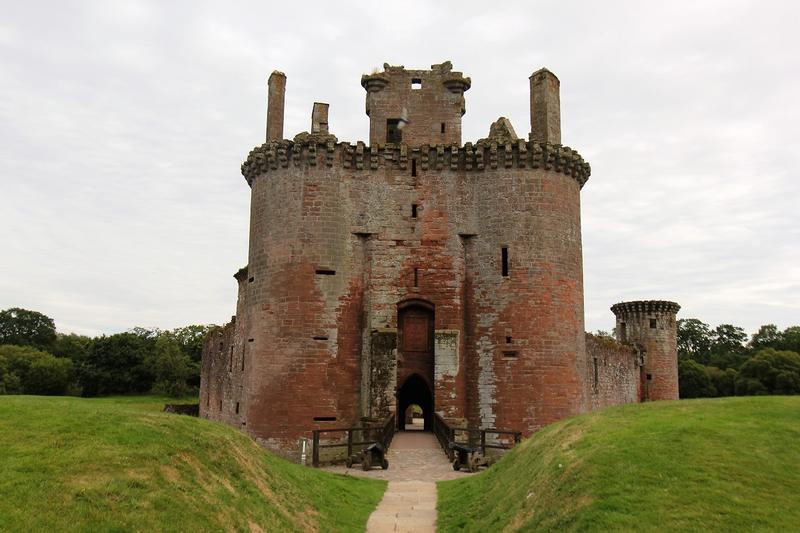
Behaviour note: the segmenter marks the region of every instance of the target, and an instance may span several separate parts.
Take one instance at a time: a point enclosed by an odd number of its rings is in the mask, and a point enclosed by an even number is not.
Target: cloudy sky
[[[249,190],[238,169],[250,149],[264,140],[266,78],[276,68],[288,74],[285,136],[309,129],[312,101],[329,101],[331,131],[344,141],[369,138],[360,75],[388,62],[418,69],[447,60],[473,79],[464,119],[464,142],[486,136],[491,121],[506,115],[522,136],[529,130],[528,76],[539,67],[548,66],[561,80],[563,142],[579,150],[594,170],[582,193],[586,329],[611,329],[610,304],[629,299],[670,299],[682,304],[681,317],[697,317],[711,324],[734,323],[752,332],[761,324],[800,325],[800,125],[799,3],[754,1],[618,2],[280,2],[2,2],[0,24],[0,308],[25,307],[53,316],[60,331],[93,334],[120,332],[137,325],[167,328],[196,323],[224,323],[235,310],[236,289],[232,274],[246,263]]]

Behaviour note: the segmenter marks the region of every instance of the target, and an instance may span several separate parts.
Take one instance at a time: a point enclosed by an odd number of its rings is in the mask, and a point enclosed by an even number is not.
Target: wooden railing
[[[480,449],[482,455],[486,455],[487,449],[509,450],[521,441],[521,433],[516,431],[493,429],[485,429],[454,427],[450,425],[439,415],[435,413],[433,427],[434,433],[443,449],[450,459],[453,460],[453,451],[450,446],[451,443],[461,444]],[[487,434],[491,437],[487,440]]]
[[[360,450],[362,447],[379,442],[387,451],[394,436],[395,426],[395,418],[393,413],[380,425],[372,427],[366,426],[356,427],[313,430],[312,445],[312,465],[318,468],[320,464],[320,453],[321,449],[346,448],[347,457],[352,457],[354,448]],[[339,439],[334,440],[329,436],[339,434]]]

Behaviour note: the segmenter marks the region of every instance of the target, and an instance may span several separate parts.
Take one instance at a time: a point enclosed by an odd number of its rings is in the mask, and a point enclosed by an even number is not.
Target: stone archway
[[[402,430],[405,426],[405,411],[411,404],[417,404],[422,408],[426,431],[432,429],[434,402],[434,306],[428,302],[421,300],[409,300],[398,305],[398,321],[397,398],[397,412],[398,428]]]
[[[401,415],[397,417],[399,430],[404,430],[406,421],[404,415],[407,409],[412,405],[419,405],[423,411],[424,427],[426,431],[432,430],[434,402],[432,393],[430,387],[421,376],[417,374],[413,374],[406,379],[402,386],[398,388],[397,397],[398,413]]]

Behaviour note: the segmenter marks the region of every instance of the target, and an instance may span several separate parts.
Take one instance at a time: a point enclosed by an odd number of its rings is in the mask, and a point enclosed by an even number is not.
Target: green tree
[[[154,349],[155,337],[148,335],[143,335],[132,332],[126,332],[94,339],[87,352],[86,358],[79,371],[79,379],[84,395],[89,396],[148,392],[153,386],[153,375],[146,361]]]
[[[691,359],[683,359],[679,361],[679,394],[681,398],[689,398],[712,397],[716,395],[716,391],[712,383],[705,366]]]
[[[737,393],[744,394],[800,394],[800,355],[791,351],[779,351],[769,347],[758,352],[741,366],[737,380]]]
[[[74,366],[69,359],[59,358],[30,346],[2,345],[0,349],[0,356],[3,360],[6,368],[5,373],[17,377],[11,379],[18,383],[9,390],[8,383],[4,385],[8,393],[18,393],[48,395],[62,395],[74,390]]]
[[[800,353],[800,326],[792,326],[784,330],[781,335],[782,339],[779,345],[779,350],[792,351],[796,353]]]
[[[708,325],[697,319],[693,318],[681,319],[677,321],[677,336],[678,354],[680,359],[692,359],[699,362],[707,362],[711,350],[712,342],[712,336],[711,331]]]
[[[742,354],[745,350],[745,343],[747,340],[747,335],[741,327],[734,326],[730,324],[721,324],[715,328],[711,336],[712,339],[711,352],[719,354],[725,353]]]
[[[87,354],[92,341],[91,337],[75,334],[64,334],[58,333],[55,340],[52,345],[50,350],[55,356],[67,358],[78,364],[85,360]]]
[[[763,348],[769,348],[780,349],[783,338],[782,332],[779,331],[776,325],[772,324],[767,324],[760,327],[757,333],[753,334],[749,344],[752,349],[757,350]]]
[[[737,370],[732,368],[722,369],[712,366],[706,368],[710,380],[715,390],[715,396],[732,396],[736,394],[736,381],[738,374]]]
[[[147,363],[154,378],[153,392],[173,396],[182,396],[191,392],[187,382],[193,374],[197,372],[197,364],[192,361],[188,354],[183,351],[180,344],[173,333],[161,333],[156,340],[153,352],[147,359]]]
[[[10,308],[0,312],[0,344],[27,345],[45,349],[49,347],[56,338],[56,332],[54,320],[41,313],[20,308]]]

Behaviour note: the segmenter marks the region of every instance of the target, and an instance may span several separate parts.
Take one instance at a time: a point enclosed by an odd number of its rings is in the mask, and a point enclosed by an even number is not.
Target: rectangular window
[[[337,271],[330,269],[318,269],[314,272],[318,275],[335,275]]]
[[[517,354],[518,355],[516,351],[504,351],[503,353],[503,357],[512,359],[517,358]]]
[[[336,421],[337,419],[336,417],[330,416],[316,416],[318,417],[313,417],[314,422],[327,422]]]
[[[508,344],[512,344],[513,342],[513,340],[511,336],[506,336],[506,343]]]
[[[321,336],[315,336],[314,335],[313,340],[317,340],[321,341],[324,340],[328,340],[328,338],[327,336],[323,336],[319,335]]]
[[[239,410],[240,404],[239,402],[236,402],[235,409],[235,413],[238,414],[239,414]]]
[[[445,132],[445,124],[443,121],[441,124],[441,133],[444,134]]]
[[[651,329],[655,329],[657,326],[657,322],[655,318],[651,318],[649,322],[650,322],[650,327]]]
[[[402,130],[399,126],[400,120],[398,119],[387,119],[386,140],[387,143],[402,143]]]
[[[411,175],[412,177],[416,177],[417,175],[417,164],[416,159],[412,159],[411,164]]]
[[[501,252],[501,261],[502,265],[501,268],[503,277],[509,277],[509,256],[507,247],[502,247]]]
[[[422,80],[418,78],[413,78],[411,81],[411,86],[412,90],[418,90],[422,88]]]
[[[411,207],[411,217],[413,218],[417,218],[417,214],[418,206],[417,204],[412,204]]]
[[[414,268],[414,286],[416,289],[419,285],[419,273],[418,268]]]

